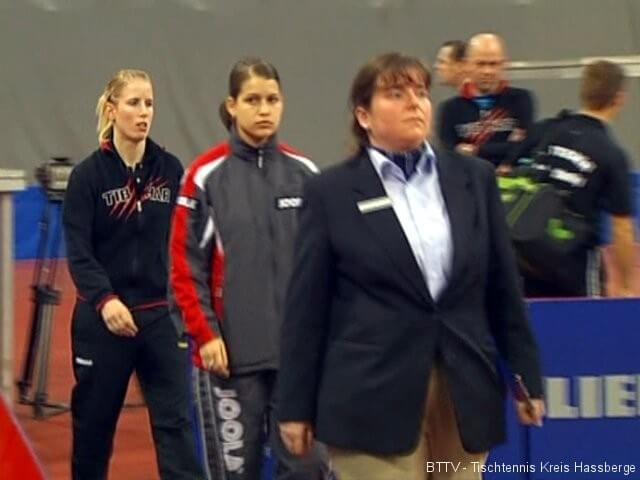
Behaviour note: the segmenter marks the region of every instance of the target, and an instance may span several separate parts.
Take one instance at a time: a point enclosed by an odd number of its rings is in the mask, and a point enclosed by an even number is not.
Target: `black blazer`
[[[437,302],[432,299],[397,217],[390,207],[363,213],[358,209],[358,202],[387,196],[366,151],[308,181],[297,244],[295,265],[289,288],[282,340],[278,395],[279,421],[312,421],[318,439],[332,446],[378,454],[408,453],[416,447],[424,411],[429,373],[437,360],[444,371],[453,400],[464,447],[471,452],[482,452],[505,439],[504,384],[496,366],[500,356],[512,371],[521,375],[532,396],[541,396],[542,390],[538,353],[523,303],[517,270],[491,165],[483,160],[442,151],[436,152],[440,184],[450,219],[454,251],[450,281]]]

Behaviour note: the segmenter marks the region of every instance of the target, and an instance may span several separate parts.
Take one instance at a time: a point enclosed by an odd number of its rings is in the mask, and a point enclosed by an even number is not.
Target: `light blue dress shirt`
[[[425,142],[425,151],[418,161],[415,173],[407,180],[401,168],[378,151],[372,148],[368,149],[370,159],[382,183],[422,273],[432,298],[436,301],[449,282],[453,255],[453,248],[450,221],[440,186],[436,165],[437,159],[435,153],[429,144]]]

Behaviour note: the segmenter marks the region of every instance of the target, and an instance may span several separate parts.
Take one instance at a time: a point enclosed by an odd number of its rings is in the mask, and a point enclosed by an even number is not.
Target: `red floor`
[[[149,430],[146,408],[126,408],[120,418],[110,470],[110,479],[125,480],[149,480],[159,478],[154,458],[154,453]],[[71,436],[70,427],[70,417],[68,413],[38,421],[33,419],[31,408],[23,405],[16,405],[17,416],[51,480],[65,480],[70,478],[69,461]],[[49,401],[68,403],[73,382],[70,364],[70,346],[69,335],[70,315],[75,293],[65,265],[62,261],[58,271],[57,287],[62,290],[62,304],[55,308],[49,367],[50,372],[48,385]],[[30,295],[30,286],[32,279],[33,261],[24,261],[17,264],[15,280],[16,379],[20,374],[26,335],[29,330],[31,304]],[[127,403],[135,403],[140,401],[140,395],[133,381],[129,391]],[[635,293],[640,294],[640,275],[636,275]],[[636,259],[636,271],[640,272],[640,266]]]
[[[111,465],[109,479],[120,480],[150,480],[159,478],[155,462],[155,455],[151,440],[146,409],[142,407],[124,409],[119,422]],[[23,405],[16,405],[17,415],[39,458],[51,480],[66,480],[70,478],[69,460],[71,439],[70,417],[68,413],[51,417],[45,420],[34,420],[31,407]],[[73,383],[70,359],[70,316],[75,292],[67,271],[66,265],[62,263],[58,268],[57,287],[62,290],[62,303],[55,308],[51,344],[48,390],[50,402],[69,402],[71,387]],[[16,340],[15,347],[16,369],[16,379],[20,376],[26,339],[30,327],[31,299],[30,285],[32,281],[33,262],[18,262],[15,278],[15,326]],[[134,381],[130,387],[127,402],[134,404],[140,401],[140,395]]]

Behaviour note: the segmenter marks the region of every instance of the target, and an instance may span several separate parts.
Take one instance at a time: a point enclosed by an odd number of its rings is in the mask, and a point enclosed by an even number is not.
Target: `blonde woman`
[[[72,474],[74,479],[90,480],[106,479],[116,424],[122,407],[131,374],[136,371],[148,407],[160,474],[163,479],[202,479],[195,450],[189,414],[188,352],[185,344],[181,343],[170,319],[166,298],[167,272],[167,245],[171,217],[183,169],[178,159],[160,147],[148,137],[154,115],[153,85],[147,73],[137,70],[121,70],[109,81],[97,104],[99,148],[76,166],[71,176],[65,200],[63,218],[69,268],[78,293],[72,320],[72,349],[75,384],[72,394],[73,437]]]

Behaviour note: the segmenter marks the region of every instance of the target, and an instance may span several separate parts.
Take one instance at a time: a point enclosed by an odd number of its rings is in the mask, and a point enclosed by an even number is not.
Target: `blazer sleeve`
[[[325,352],[333,285],[334,263],[328,229],[328,220],[318,189],[318,176],[307,181],[304,191],[304,207],[300,214],[300,224],[297,238],[293,269],[286,300],[284,321],[282,326],[280,367],[277,392],[277,416],[280,421],[308,421],[313,423],[315,418],[318,387],[321,377],[322,360]]]
[[[488,219],[490,231],[490,253],[486,297],[487,314],[494,339],[502,357],[513,374],[520,374],[532,397],[542,397],[543,391],[539,355],[537,345],[530,324],[520,285],[520,279],[514,254],[509,237],[504,212],[493,172],[487,172],[487,193]]]
[[[74,168],[69,180],[64,200],[62,222],[67,251],[69,271],[79,295],[92,305],[99,312],[107,301],[116,297],[109,278],[104,268],[95,257],[92,237],[97,194],[85,164],[80,164]]]

